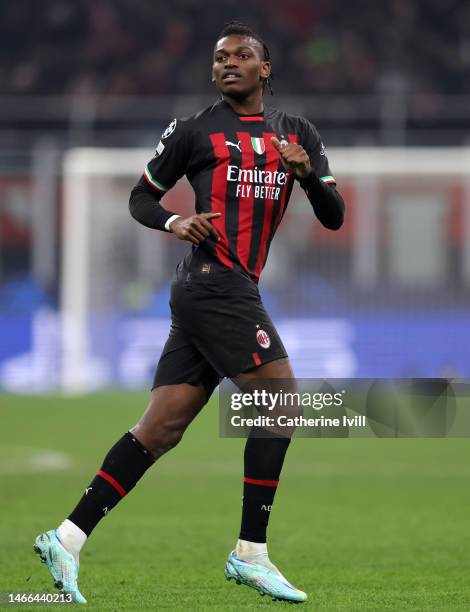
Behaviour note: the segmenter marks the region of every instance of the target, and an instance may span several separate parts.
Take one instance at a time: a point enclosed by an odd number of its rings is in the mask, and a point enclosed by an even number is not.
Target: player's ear
[[[263,78],[267,78],[270,76],[271,72],[271,66],[270,62],[266,61],[263,61],[261,67],[260,76]]]

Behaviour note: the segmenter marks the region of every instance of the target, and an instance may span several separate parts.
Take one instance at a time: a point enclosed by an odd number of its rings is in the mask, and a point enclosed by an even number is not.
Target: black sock
[[[271,510],[286,452],[290,442],[290,438],[278,437],[251,437],[247,439],[244,456],[244,484],[243,505],[240,538],[248,541],[262,543],[266,542],[266,533]]]
[[[110,450],[106,456],[101,468],[86,490],[79,502],[68,518],[84,532],[89,535],[97,524],[136,484],[146,471],[155,461],[154,456],[128,431]]]

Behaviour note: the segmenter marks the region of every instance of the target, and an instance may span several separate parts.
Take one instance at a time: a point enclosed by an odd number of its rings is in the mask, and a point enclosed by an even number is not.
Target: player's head
[[[238,21],[231,21],[225,25],[218,37],[214,49],[213,59],[212,78],[221,94],[236,98],[244,98],[260,89],[263,93],[267,85],[272,95],[271,80],[272,76],[269,51],[266,45],[259,35],[252,31],[249,27]]]

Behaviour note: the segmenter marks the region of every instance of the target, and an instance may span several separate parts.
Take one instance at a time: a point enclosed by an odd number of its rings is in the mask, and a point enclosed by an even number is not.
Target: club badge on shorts
[[[258,343],[263,349],[267,349],[270,347],[271,343],[270,337],[268,333],[265,330],[259,329],[256,335],[256,339]]]

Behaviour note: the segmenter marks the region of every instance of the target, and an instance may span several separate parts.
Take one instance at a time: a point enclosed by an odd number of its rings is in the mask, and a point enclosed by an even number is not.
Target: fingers
[[[284,140],[282,143],[275,137],[271,137],[271,141],[274,147],[279,153],[282,158],[286,163],[295,165],[296,164],[304,163],[308,157],[305,151],[302,146],[296,143],[286,143]]]
[[[283,153],[286,149],[290,147],[292,143],[287,143],[284,139],[281,143],[276,137],[271,137],[271,142],[276,150],[280,153]]]
[[[198,217],[203,225],[208,231],[210,236],[217,241],[219,240],[219,234],[210,222],[211,219],[217,218],[221,217],[222,213],[218,212],[214,212],[212,213],[201,213]]]
[[[215,228],[213,226],[207,219],[208,218],[202,218],[202,214],[199,219],[200,224],[201,226],[207,233],[206,237],[211,236],[214,240],[218,241],[219,239],[219,235]]]
[[[194,228],[190,226],[182,229],[176,233],[177,237],[181,240],[192,242],[193,244],[198,245],[202,239],[198,232],[194,230]]]
[[[290,143],[285,149],[282,149],[281,154],[283,161],[290,165],[296,165],[305,163],[310,160],[305,150],[299,145],[294,143]]]
[[[221,216],[222,213],[218,212],[213,212],[209,213],[202,213],[198,216],[209,220],[213,218],[217,218]]]
[[[192,236],[199,242],[203,241],[208,237],[209,233],[206,229],[198,224],[195,223],[192,227],[189,228],[189,231]]]
[[[222,213],[200,213],[182,221],[182,223],[174,231],[181,240],[189,241],[196,245],[205,240],[210,236],[217,242],[219,239],[219,235],[209,220],[211,218],[220,217]]]

